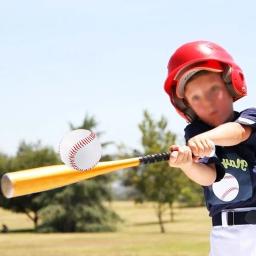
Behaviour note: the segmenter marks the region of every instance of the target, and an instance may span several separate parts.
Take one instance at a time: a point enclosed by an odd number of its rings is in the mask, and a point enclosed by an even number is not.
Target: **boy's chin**
[[[210,121],[205,120],[204,122],[210,126],[212,127],[216,127],[222,124],[224,123],[219,121],[220,122],[213,122],[212,120]]]
[[[213,127],[216,127],[227,122],[231,121],[233,119],[231,118],[225,118],[225,120],[222,116],[222,118],[215,118],[217,119],[212,118],[210,119],[204,120],[204,122]]]

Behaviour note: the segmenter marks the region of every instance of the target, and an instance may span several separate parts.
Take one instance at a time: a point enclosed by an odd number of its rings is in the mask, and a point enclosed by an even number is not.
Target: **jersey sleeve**
[[[252,131],[250,137],[245,141],[243,143],[251,146],[253,151],[255,152],[256,148],[256,108],[249,108],[239,113],[239,115],[235,121],[235,122],[248,126],[252,128]]]
[[[256,129],[256,108],[249,108],[241,112],[240,113],[238,117],[235,121],[235,122],[240,123],[240,124],[249,126],[254,129]]]
[[[194,121],[185,127],[184,132],[185,130],[185,137],[186,143],[191,138],[197,135],[207,131],[213,128],[207,125],[200,121],[196,120]]]

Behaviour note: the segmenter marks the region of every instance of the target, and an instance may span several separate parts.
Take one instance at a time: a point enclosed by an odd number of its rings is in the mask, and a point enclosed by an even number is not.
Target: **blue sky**
[[[238,110],[255,105],[256,63],[256,39],[255,34],[256,14],[254,1],[245,1],[246,5],[238,1],[206,0],[184,1],[121,0],[67,1],[63,0],[25,1],[0,1],[0,83],[1,87],[0,102],[1,129],[0,136],[0,151],[10,154],[14,154],[20,141],[35,142],[40,139],[43,144],[57,149],[60,139],[69,128],[68,122],[79,125],[86,114],[93,115],[99,123],[99,130],[105,131],[104,141],[109,140],[125,144],[129,148],[139,147],[140,135],[137,125],[142,119],[143,110],[147,109],[156,119],[163,115],[169,120],[169,128],[181,137],[186,123],[176,114],[163,90],[163,85],[167,72],[166,66],[170,56],[177,47],[186,42],[201,39],[214,41],[227,49],[244,71],[248,86],[249,95],[234,105]]]

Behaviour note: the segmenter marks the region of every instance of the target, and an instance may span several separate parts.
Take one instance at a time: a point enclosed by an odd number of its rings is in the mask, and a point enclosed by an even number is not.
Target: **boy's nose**
[[[205,96],[205,100],[209,105],[213,105],[218,104],[217,100],[216,96],[215,98],[212,94],[206,94]]]
[[[212,105],[214,101],[213,97],[209,96],[210,95],[205,95],[204,100],[205,104],[208,105]]]

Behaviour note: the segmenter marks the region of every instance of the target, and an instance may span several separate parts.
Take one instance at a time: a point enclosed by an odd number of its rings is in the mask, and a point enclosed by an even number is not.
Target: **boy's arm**
[[[206,165],[201,163],[196,162],[193,158],[191,149],[187,146],[180,146],[174,145],[170,147],[170,156],[169,165],[173,167],[181,168],[182,170],[186,175],[186,176],[195,182],[203,186],[208,186],[213,184],[216,179],[216,171],[215,164],[210,164]]]
[[[248,139],[251,134],[252,130],[252,128],[248,126],[235,122],[229,122],[224,124],[223,124],[211,130],[204,133],[210,139],[217,145],[222,146],[231,146],[236,145]]]
[[[215,164],[208,164],[208,165],[200,163],[193,162],[193,163],[190,168],[187,169],[185,168],[182,169],[186,176],[195,182],[202,186],[209,186],[213,184],[215,182],[216,178],[216,171]]]
[[[236,145],[248,139],[251,134],[252,130],[252,128],[248,126],[243,125],[236,122],[229,122],[219,126],[208,131],[195,136],[190,139],[189,139],[187,144],[191,149],[194,155],[201,156],[205,156],[207,152],[211,149],[211,144],[213,141],[213,144],[221,146],[231,146]]]
[[[170,150],[171,152],[171,156],[169,161],[169,165],[173,167],[177,167],[182,169],[183,171],[190,179],[203,186],[207,186],[211,185],[215,182],[217,175],[215,164],[207,164],[199,163],[194,161],[192,155],[202,157],[209,155],[213,149],[213,144],[221,146],[231,146],[236,145],[248,139],[252,132],[252,128],[235,122],[230,122],[221,125],[213,129],[195,136],[189,139],[186,146],[181,147],[173,145]]]

